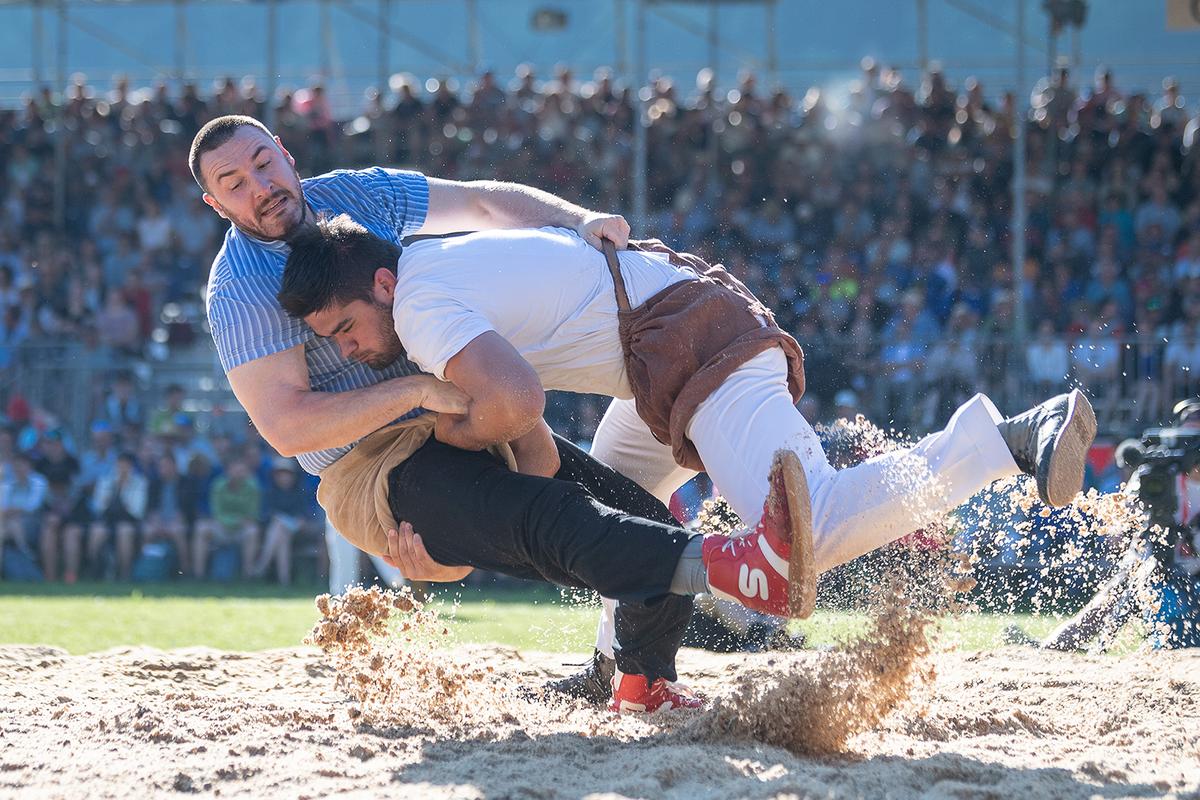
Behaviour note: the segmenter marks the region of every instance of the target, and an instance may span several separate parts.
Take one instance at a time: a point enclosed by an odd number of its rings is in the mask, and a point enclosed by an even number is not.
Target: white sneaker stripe
[[[759,534],[758,543],[762,553],[772,568],[782,577],[787,581],[789,574],[789,568],[788,561],[782,558],[772,550],[768,541],[764,534]]]

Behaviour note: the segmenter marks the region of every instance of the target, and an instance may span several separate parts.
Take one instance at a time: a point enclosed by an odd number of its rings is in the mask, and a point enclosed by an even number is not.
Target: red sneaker
[[[700,709],[704,707],[704,701],[679,684],[660,678],[651,683],[642,675],[620,673],[619,669],[613,676],[613,698],[609,709],[620,713],[631,712],[647,713],[658,710],[675,708]]]
[[[776,453],[769,478],[770,491],[764,505],[762,517],[753,529],[728,536],[714,535],[706,537],[703,543],[702,557],[707,569],[709,585],[714,595],[737,602],[748,608],[777,616],[805,618],[811,615],[815,603],[816,575],[812,539],[811,504],[804,472],[796,454],[786,449]]]

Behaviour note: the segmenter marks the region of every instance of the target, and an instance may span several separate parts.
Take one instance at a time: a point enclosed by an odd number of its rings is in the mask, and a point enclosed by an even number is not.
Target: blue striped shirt
[[[231,226],[211,269],[207,293],[208,320],[220,360],[225,373],[240,365],[303,344],[311,388],[315,391],[338,392],[361,388],[392,378],[418,373],[418,369],[404,358],[381,372],[343,357],[333,339],[318,338],[306,324],[289,316],[276,300],[290,247],[285,243],[258,240]],[[314,213],[346,214],[376,235],[398,245],[403,237],[415,233],[424,223],[428,208],[428,182],[422,174],[376,167],[359,171],[340,170],[302,181],[303,194]],[[341,457],[352,445],[302,454],[297,458],[304,469],[315,475]],[[423,413],[418,409],[407,416]]]

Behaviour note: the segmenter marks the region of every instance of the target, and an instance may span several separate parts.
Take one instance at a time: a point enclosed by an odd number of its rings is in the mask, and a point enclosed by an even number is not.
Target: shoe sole
[[[1068,396],[1067,420],[1060,430],[1051,454],[1046,477],[1046,503],[1053,507],[1061,507],[1069,504],[1082,488],[1087,455],[1097,430],[1097,423],[1094,411],[1088,399],[1076,388]]]
[[[816,572],[813,539],[811,500],[804,471],[798,456],[790,450],[779,450],[775,456],[775,465],[780,467],[787,499],[791,537],[788,582],[788,610],[791,618],[807,619],[814,612],[816,595]]]

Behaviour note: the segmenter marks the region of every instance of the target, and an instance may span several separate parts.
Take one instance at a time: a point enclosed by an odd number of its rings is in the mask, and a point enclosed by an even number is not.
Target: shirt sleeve
[[[400,237],[416,234],[424,224],[427,216],[429,203],[429,190],[426,176],[418,172],[375,167],[365,171],[367,183],[372,195],[380,205],[380,209]]]
[[[495,329],[490,321],[481,314],[452,298],[431,294],[408,297],[396,306],[395,313],[397,332],[411,360],[423,370],[444,381],[446,363],[477,337]]]
[[[222,367],[226,373],[240,365],[305,343],[312,334],[302,321],[292,318],[280,307],[276,298],[278,287],[264,276],[244,276],[229,280],[211,289],[208,301],[208,315],[211,332]]]

